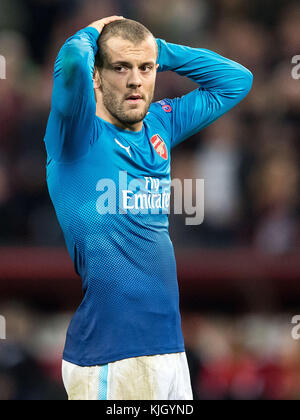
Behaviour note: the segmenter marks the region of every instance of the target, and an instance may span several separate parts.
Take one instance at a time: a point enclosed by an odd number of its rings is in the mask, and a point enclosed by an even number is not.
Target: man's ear
[[[159,64],[156,65],[156,70],[158,70],[159,66]]]
[[[99,89],[101,85],[101,81],[99,71],[95,66],[93,76],[93,85],[94,89]]]

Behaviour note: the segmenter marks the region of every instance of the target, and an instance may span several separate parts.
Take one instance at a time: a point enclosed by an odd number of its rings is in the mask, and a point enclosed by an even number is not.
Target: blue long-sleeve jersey
[[[52,105],[45,137],[47,153],[47,180],[49,192],[76,271],[81,276],[84,297],[69,326],[63,358],[68,361],[83,366],[97,365],[136,356],[170,353],[184,351],[184,344],[181,327],[176,266],[173,247],[168,230],[168,211],[170,195],[170,170],[171,148],[214,121],[242,100],[251,88],[252,74],[242,66],[211,51],[176,45],[157,39],[159,71],[170,70],[188,77],[199,84],[199,88],[180,98],[165,100],[151,104],[140,133],[121,129],[97,117],[92,77],[99,33],[95,28],[85,28],[68,39],[60,51],[55,64]]]

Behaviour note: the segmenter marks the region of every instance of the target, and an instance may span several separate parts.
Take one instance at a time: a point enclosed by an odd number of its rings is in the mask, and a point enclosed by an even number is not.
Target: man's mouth
[[[132,103],[138,103],[142,101],[143,99],[141,95],[135,94],[131,94],[133,95],[128,96],[126,99],[127,102]]]

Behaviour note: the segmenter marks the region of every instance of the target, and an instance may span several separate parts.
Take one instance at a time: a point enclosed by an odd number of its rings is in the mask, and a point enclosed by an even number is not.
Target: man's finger
[[[126,19],[122,16],[109,16],[111,17],[104,18],[94,22],[90,25],[89,26],[89,27],[93,27],[95,28],[101,33],[105,25],[106,25],[115,21]]]
[[[107,24],[117,20],[122,20],[125,18],[122,16],[111,16],[113,17],[109,17],[102,20],[103,24]]]

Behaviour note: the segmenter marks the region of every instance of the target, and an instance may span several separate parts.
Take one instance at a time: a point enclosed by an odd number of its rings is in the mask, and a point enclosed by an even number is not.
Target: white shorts
[[[88,367],[82,367],[63,360],[62,367],[63,382],[67,392],[69,400],[192,400],[193,398],[188,365],[185,352],[177,353],[136,357],[113,362],[103,365]]]

